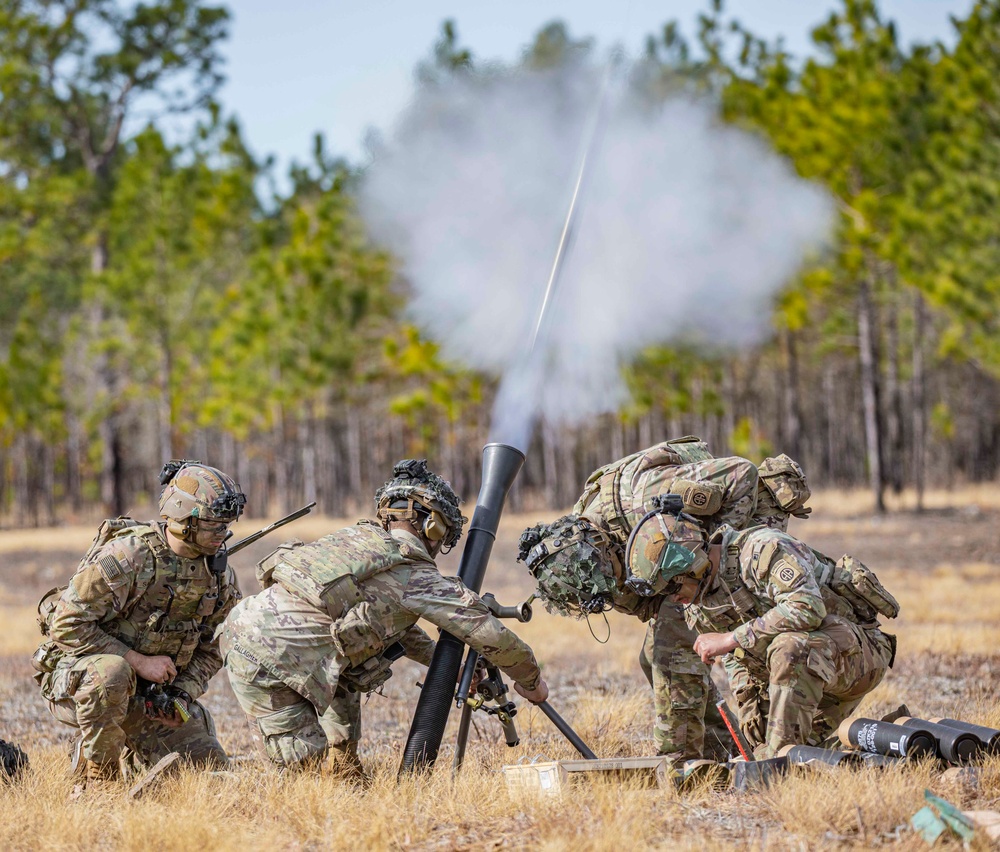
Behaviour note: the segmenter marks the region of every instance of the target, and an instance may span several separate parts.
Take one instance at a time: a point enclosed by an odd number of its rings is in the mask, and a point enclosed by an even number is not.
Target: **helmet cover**
[[[390,507],[398,501],[411,501],[429,512],[436,511],[442,516],[448,528],[443,540],[444,546],[450,548],[461,539],[463,525],[467,522],[459,510],[460,499],[446,480],[428,469],[426,459],[408,459],[397,462],[393,469],[392,478],[379,488],[374,497],[377,516],[385,525],[391,516]]]
[[[614,566],[616,559],[615,547],[609,534],[589,520],[571,513],[550,524],[539,524],[524,531],[520,539],[518,561],[524,562],[537,582],[537,594],[543,600],[548,611],[576,618],[609,608],[618,590]]]
[[[173,460],[165,464],[160,476],[160,481],[164,486],[159,499],[159,515],[174,521],[183,521],[189,518],[204,519],[230,523],[239,518],[247,501],[238,484],[230,477],[218,469],[190,460]]]
[[[625,584],[639,595],[675,594],[679,588],[678,579],[686,575],[701,577],[709,566],[706,534],[700,525],[682,515],[676,516],[660,512],[650,512],[632,532],[626,557],[628,579]]]

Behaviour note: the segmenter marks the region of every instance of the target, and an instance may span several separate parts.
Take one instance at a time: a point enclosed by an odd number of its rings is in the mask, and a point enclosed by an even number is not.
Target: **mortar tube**
[[[896,719],[895,723],[907,727],[929,731],[936,739],[938,756],[952,764],[966,764],[976,759],[983,749],[981,741],[974,734],[923,720],[918,718],[904,716]]]
[[[454,690],[462,660],[464,644],[451,634],[441,631],[431,664],[428,669],[412,720],[399,771],[400,774],[432,765],[436,759],[453,702]],[[491,442],[484,447],[482,483],[461,559],[458,576],[465,586],[478,593],[482,586],[506,497],[525,459],[521,451],[509,445]]]

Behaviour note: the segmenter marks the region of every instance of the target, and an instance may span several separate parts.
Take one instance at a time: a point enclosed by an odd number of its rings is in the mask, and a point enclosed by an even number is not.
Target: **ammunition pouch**
[[[743,647],[738,647],[732,652],[733,656],[746,670],[754,682],[759,685],[763,685],[765,692],[769,683],[770,677],[765,661],[757,657],[753,653],[746,651]]]
[[[878,613],[890,619],[898,616],[900,609],[898,602],[884,587],[873,572],[858,560],[849,555],[845,555],[838,561],[829,583],[830,587],[849,602],[861,623],[876,622]]]
[[[49,636],[51,622],[54,611],[63,592],[66,590],[67,586],[60,586],[51,589],[44,594],[36,606],[36,620],[40,631],[43,636]]]
[[[392,675],[391,666],[393,661],[383,656],[379,655],[370,658],[340,673],[340,682],[350,693],[368,693],[378,690]]]
[[[350,609],[344,616],[333,623],[331,633],[334,645],[340,655],[350,661],[352,668],[361,665],[371,657],[378,655],[387,646],[385,627],[376,619],[371,617],[370,606],[367,601],[363,601]]]

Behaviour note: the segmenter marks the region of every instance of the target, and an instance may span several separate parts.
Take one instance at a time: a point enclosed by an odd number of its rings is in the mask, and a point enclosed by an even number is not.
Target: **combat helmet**
[[[751,525],[766,525],[786,532],[790,515],[804,519],[808,517],[813,509],[804,507],[812,494],[801,466],[784,453],[764,460],[758,467],[759,476],[757,502]]]
[[[219,470],[194,460],[172,460],[163,465],[159,479],[164,487],[159,498],[159,511],[161,516],[167,519],[167,528],[174,535],[199,549],[194,539],[192,521],[199,519],[229,523],[239,518],[246,503],[246,497],[236,482],[231,477]]]
[[[524,562],[537,583],[537,595],[543,600],[548,611],[577,618],[611,608],[617,589],[615,563],[620,564],[617,547],[609,533],[589,519],[572,513],[549,524],[539,524],[525,530],[520,537],[518,561]]]
[[[459,507],[460,499],[446,480],[427,469],[426,459],[407,459],[397,462],[393,469],[392,478],[379,488],[375,495],[376,515],[386,529],[391,521],[410,521],[430,542],[443,541],[443,548],[450,549],[459,541],[466,518],[462,516]]]
[[[707,532],[693,518],[682,511],[683,502],[678,495],[668,494],[652,499],[652,508],[634,528],[629,538],[625,553],[626,587],[642,596],[667,595],[675,594],[680,590],[682,578],[689,575],[701,579],[709,568]]]

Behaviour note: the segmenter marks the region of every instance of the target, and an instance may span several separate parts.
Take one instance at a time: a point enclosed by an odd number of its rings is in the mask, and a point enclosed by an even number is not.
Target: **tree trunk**
[[[801,406],[799,396],[799,368],[795,333],[785,328],[782,337],[785,359],[786,374],[782,389],[783,413],[783,446],[781,450],[797,460],[801,460],[802,453],[801,438]]]
[[[916,511],[923,511],[924,507],[926,448],[927,421],[926,410],[926,383],[924,359],[924,352],[927,318],[927,311],[921,293],[914,291],[914,336],[912,358],[912,386],[913,470],[914,484],[916,492]]]
[[[555,508],[558,504],[558,466],[556,454],[557,440],[552,426],[547,420],[543,420],[542,427],[543,489],[545,503],[548,508]]]
[[[822,389],[824,404],[823,408],[825,420],[825,457],[826,475],[831,482],[839,482],[842,474],[838,450],[837,427],[835,420],[836,404],[834,366],[832,362],[828,360],[824,365],[822,377]]]
[[[899,377],[899,345],[898,320],[896,310],[890,309],[885,321],[888,355],[886,366],[886,393],[887,403],[886,420],[885,477],[889,484],[897,495],[901,493],[903,486],[902,466],[903,462],[903,424],[902,398]]]
[[[882,438],[879,413],[880,405],[877,347],[875,336],[875,313],[870,282],[866,277],[861,279],[857,301],[858,319],[858,337],[863,407],[869,482],[874,502],[875,513],[881,514],[885,512],[883,471],[881,462],[882,454]]]

